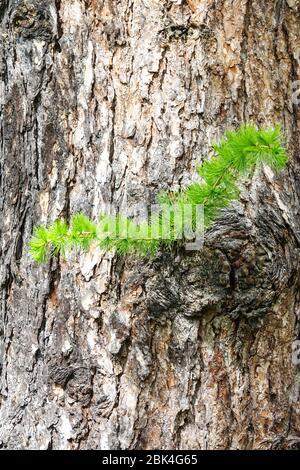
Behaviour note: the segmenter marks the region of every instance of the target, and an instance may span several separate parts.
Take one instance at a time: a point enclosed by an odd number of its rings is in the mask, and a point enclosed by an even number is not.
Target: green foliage
[[[66,249],[68,240],[68,226],[66,222],[62,219],[58,219],[50,225],[47,231],[47,235],[48,243],[52,244],[53,250],[53,254],[55,255],[59,253],[65,254]]]
[[[47,227],[39,226],[34,229],[34,236],[29,243],[31,256],[38,263],[42,263],[46,261],[49,254],[54,255],[60,254],[65,255],[66,251],[73,248],[88,250],[93,241],[97,239],[97,226],[92,222],[83,214],[75,214],[72,218],[69,226],[64,219],[58,219]]]
[[[193,183],[180,193],[163,194],[159,196],[159,203],[175,204],[174,202],[183,200],[185,204],[195,205],[200,204],[204,206],[204,224],[207,228],[217,217],[221,209],[228,207],[232,201],[237,200],[240,194],[239,183],[252,174],[257,166],[264,163],[278,172],[284,168],[288,160],[288,156],[282,144],[282,137],[280,127],[259,130],[253,125],[244,125],[237,131],[227,131],[223,139],[213,147],[215,154],[212,158],[204,162],[197,170],[204,183]]]
[[[48,252],[48,231],[45,227],[41,226],[37,227],[35,227],[34,231],[34,235],[30,241],[29,245],[30,247],[30,252],[33,259],[38,263],[44,263],[46,260]]]
[[[204,226],[208,227],[218,216],[221,210],[227,207],[235,200],[239,198],[240,191],[239,184],[251,176],[257,167],[262,164],[266,164],[276,171],[281,171],[285,166],[288,160],[288,155],[282,143],[282,136],[280,126],[259,130],[254,125],[244,125],[237,131],[227,131],[219,143],[213,146],[214,156],[202,164],[197,170],[203,182],[191,184],[186,188],[178,192],[160,193],[157,199],[161,209],[158,213],[151,215],[151,219],[136,224],[132,219],[119,214],[115,216],[106,215],[101,217],[98,227],[83,214],[76,214],[72,217],[69,225],[63,220],[57,220],[48,227],[39,226],[34,229],[34,235],[30,242],[30,252],[33,259],[39,263],[45,262],[48,256],[60,253],[64,255],[67,249],[75,248],[87,250],[95,240],[104,251],[114,250],[121,255],[136,253],[142,256],[152,256],[161,248],[167,249],[173,246],[181,236],[177,228],[182,220],[184,207],[188,204],[194,208],[198,205],[204,205]],[[195,229],[195,209],[191,215],[191,228]],[[169,233],[168,239],[164,236],[167,228]],[[169,219],[168,227],[164,226]]]
[[[67,238],[68,243],[72,246],[83,249],[84,251],[88,250],[93,241],[97,239],[97,226],[87,217],[84,214],[78,213],[71,218],[70,227]]]
[[[100,247],[105,251],[114,250],[121,255],[137,252],[143,256],[150,256],[155,254],[159,248],[160,240],[151,239],[149,224],[145,221],[139,224],[135,223],[132,219],[118,214],[117,216],[106,215],[101,217],[99,229],[99,241]]]

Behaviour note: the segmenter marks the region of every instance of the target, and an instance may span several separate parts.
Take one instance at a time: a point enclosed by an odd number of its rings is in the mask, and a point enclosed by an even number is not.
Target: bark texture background
[[[296,448],[300,441],[300,370],[291,360],[292,342],[299,337],[300,317],[299,279],[300,241],[299,107],[292,103],[292,82],[300,79],[300,3],[296,0],[33,0],[0,0],[0,211],[1,215],[0,398],[0,448],[19,449],[154,449],[259,449]],[[105,256],[96,250],[86,255],[54,260],[40,268],[29,259],[27,244],[34,226],[81,210],[96,219],[104,203],[152,202],[158,190],[186,185],[194,168],[225,129],[250,120],[263,126],[281,121],[287,137],[292,161],[284,175],[276,177],[266,170],[258,174],[239,204],[227,211],[207,234],[203,252],[164,254],[149,262]]]

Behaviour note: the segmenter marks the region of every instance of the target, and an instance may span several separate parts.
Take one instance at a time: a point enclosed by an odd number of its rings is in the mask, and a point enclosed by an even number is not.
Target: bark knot
[[[18,5],[12,14],[11,23],[17,35],[25,39],[40,39],[48,41],[51,40],[54,35],[54,21],[49,6],[49,2],[33,0],[23,0]]]

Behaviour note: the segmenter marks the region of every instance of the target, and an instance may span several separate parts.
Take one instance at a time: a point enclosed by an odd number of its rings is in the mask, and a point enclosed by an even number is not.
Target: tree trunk
[[[298,0],[101,0],[0,0],[0,107],[1,318],[0,323],[0,449],[285,449],[300,446],[300,369],[292,358],[292,344],[299,337],[300,319],[300,236],[299,109],[292,84],[299,79],[300,5]],[[282,122],[292,160],[284,174],[277,176],[266,169],[258,173],[238,204],[224,213],[207,233],[202,251],[161,254],[151,261],[105,255],[98,250],[86,254],[54,259],[42,268],[33,263],[28,253],[28,244],[34,225],[82,211],[96,220],[105,203],[132,205],[152,201],[159,190],[187,185],[196,166],[225,129],[237,127],[246,120],[263,126]]]

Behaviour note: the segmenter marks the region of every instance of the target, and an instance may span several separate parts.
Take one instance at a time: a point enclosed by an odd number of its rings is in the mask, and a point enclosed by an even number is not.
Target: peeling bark
[[[1,214],[0,407],[0,448],[21,449],[287,449],[299,447],[300,412],[299,399],[300,383],[299,366],[292,365],[292,342],[299,337],[300,316],[299,276],[300,221],[299,216],[299,106],[292,103],[292,83],[299,79],[300,8],[299,1],[213,0],[84,0],[0,0],[0,210]],[[153,201],[158,190],[183,186],[190,180],[193,169],[226,128],[238,126],[243,121],[252,121],[262,126],[282,121],[292,161],[284,176],[277,177],[266,170],[260,172],[245,192],[240,203],[224,213],[206,235],[203,251],[196,253],[180,251],[145,262],[102,255],[97,249],[85,255],[54,260],[40,268],[29,259],[27,244],[34,226],[81,210],[95,219],[106,202],[134,204]]]

